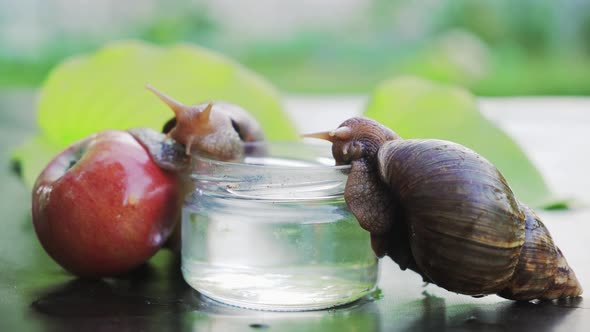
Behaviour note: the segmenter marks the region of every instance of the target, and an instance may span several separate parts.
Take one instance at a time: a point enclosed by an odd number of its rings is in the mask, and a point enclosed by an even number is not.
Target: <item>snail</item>
[[[128,130],[150,153],[155,163],[165,170],[176,172],[186,172],[190,162],[190,156],[196,152],[207,155],[215,159],[227,161],[240,159],[246,154],[250,155],[264,153],[264,144],[250,144],[264,140],[264,135],[260,125],[254,117],[240,106],[226,102],[210,103],[188,106],[181,103],[147,84],[146,87],[162,100],[176,115],[164,124],[161,134],[149,128],[133,128]]]
[[[334,131],[303,135],[332,141],[332,152],[337,165],[351,164],[351,168],[345,188],[345,202],[361,226],[370,233],[372,247],[378,257],[389,256],[404,270],[409,269],[418,273],[426,282],[435,284],[450,291],[477,297],[492,294],[514,300],[548,300],[579,296],[582,290],[575,274],[560,251],[555,245],[548,231],[534,211],[517,200],[503,176],[489,161],[466,147],[449,141],[430,139],[403,139],[392,130],[371,119],[356,117],[346,120]]]
[[[156,164],[161,168],[174,173],[181,177],[190,175],[190,156],[195,153],[205,154],[215,159],[222,160],[238,160],[247,154],[251,155],[264,153],[264,144],[248,144],[264,140],[264,135],[260,125],[254,117],[240,106],[226,102],[208,103],[190,106],[185,105],[149,85],[145,85],[147,89],[151,91],[170,107],[175,114],[173,118],[166,122],[161,133],[148,128],[133,128],[128,130],[144,147],[149,153]],[[181,223],[177,221],[177,225],[165,246],[176,252],[180,252],[181,234]],[[183,181],[182,197],[194,189],[192,181]]]
[[[248,112],[237,105],[225,102],[200,104],[191,106],[184,105],[151,86],[145,86],[167,104],[176,115],[165,124],[163,130],[168,137],[183,145],[187,156],[194,150],[206,153],[220,160],[238,159],[244,155],[245,149],[244,142],[264,141],[264,136],[259,124]]]

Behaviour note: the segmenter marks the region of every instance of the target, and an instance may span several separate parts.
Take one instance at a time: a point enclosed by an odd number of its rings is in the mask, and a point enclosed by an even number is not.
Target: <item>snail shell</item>
[[[345,191],[346,203],[363,228],[371,233],[372,246],[378,256],[388,255],[403,269],[411,269],[418,273],[427,281],[454,292],[475,296],[493,294],[516,300],[553,299],[580,295],[582,291],[576,277],[545,227],[533,211],[517,200],[503,176],[489,161],[466,147],[448,141],[429,139],[402,139],[394,132],[372,120],[361,118],[353,118],[346,121],[335,131],[308,135],[314,137],[327,139],[333,142],[333,154],[338,164],[351,163],[351,169]]]

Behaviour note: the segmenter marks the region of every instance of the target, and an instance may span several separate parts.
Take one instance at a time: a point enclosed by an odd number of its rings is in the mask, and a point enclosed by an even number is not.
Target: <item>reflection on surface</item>
[[[91,317],[104,318],[115,316],[141,316],[150,315],[156,312],[178,312],[188,309],[181,300],[156,297],[150,297],[140,284],[138,287],[122,287],[121,282],[112,283],[101,280],[86,280],[76,279],[37,300],[32,303],[32,307],[39,312],[52,316],[70,318],[87,318]]]
[[[74,279],[43,292],[31,302],[32,317],[41,320],[45,331],[81,331],[142,330],[152,331],[181,330],[180,314],[193,310],[191,304],[184,302],[184,294],[191,292],[191,288],[183,281],[179,271],[179,260],[171,255],[167,255],[164,262],[157,262],[153,265],[144,265],[131,273],[122,277],[96,280]]]
[[[335,331],[380,331],[380,314],[376,302],[369,298],[364,298],[351,304],[333,309],[301,312],[275,312],[247,310],[220,304],[195,292],[193,298],[199,310],[192,313],[187,317],[191,324],[185,326],[186,331],[223,331],[264,330],[268,329],[274,331],[324,331],[328,332]]]
[[[169,264],[147,265],[130,275],[116,279],[94,280],[75,279],[45,291],[31,301],[31,317],[39,323],[37,331],[106,331],[117,330],[174,331],[241,331],[245,330],[304,331],[387,331],[397,330],[420,331],[459,330],[541,331],[565,327],[574,331],[585,319],[582,298],[553,302],[525,303],[502,301],[494,303],[471,300],[467,297],[442,297],[425,292],[420,299],[406,298],[378,300],[365,298],[346,306],[328,310],[301,312],[270,312],[250,310],[224,305],[204,297],[192,289],[183,281],[176,261]]]
[[[75,279],[45,291],[32,301],[31,306],[33,318],[42,320],[44,331],[103,331],[110,330],[182,331],[221,330],[219,331],[270,329],[281,331],[378,331],[380,323],[379,312],[373,300],[368,297],[346,306],[330,310],[286,313],[257,311],[228,306],[209,299],[201,295],[188,286],[181,277],[177,260],[164,269],[156,266],[146,265],[129,275],[121,278],[96,280]]]
[[[38,318],[42,319],[46,331],[100,331],[113,329],[159,331],[169,330],[180,331],[199,331],[203,330],[218,331],[269,329],[280,331],[378,331],[380,323],[378,310],[370,299],[363,299],[347,306],[330,310],[302,312],[266,312],[243,309],[220,304],[201,295],[182,282],[173,289],[157,289],[153,283],[131,279],[87,280],[77,279],[60,286],[46,293],[31,304]]]
[[[411,324],[408,330],[417,331],[435,331],[443,329],[446,325],[446,307],[444,298],[429,294],[425,290],[422,294],[424,295],[423,299],[414,303],[417,307],[421,308],[421,314],[416,321]]]
[[[581,306],[582,298],[578,298],[559,301],[548,301],[535,303],[527,302],[504,301],[493,304],[465,304],[449,305],[445,303],[445,299],[424,292],[424,298],[420,301],[410,302],[404,305],[414,308],[414,321],[402,330],[415,331],[431,331],[454,330],[466,331],[471,330],[480,331],[484,330],[501,331],[539,331],[552,330],[558,326],[562,328],[575,324],[568,323],[564,320],[572,314],[583,315],[582,311],[576,309]],[[399,323],[398,327],[403,326]]]
[[[582,314],[579,310],[577,311],[572,308],[563,307],[557,303],[549,302],[542,302],[537,304],[528,302],[513,302],[507,301],[494,305],[482,306],[450,307],[447,324],[447,327],[477,330],[493,328],[498,330],[507,331],[511,330],[522,331],[535,331],[552,330],[556,327],[559,326],[565,330],[572,330],[565,328],[566,324],[561,323],[570,315],[575,313]],[[581,298],[571,300],[574,302],[580,302]],[[524,317],[529,317],[526,319],[521,319]]]
[[[258,330],[289,331],[420,331],[461,330],[542,331],[565,327],[572,331],[587,322],[582,298],[554,302],[522,303],[491,298],[477,299],[443,292],[436,287],[422,292],[422,296],[412,297],[412,292],[404,292],[405,287],[416,291],[409,273],[384,273],[384,277],[394,277],[398,282],[390,284],[396,287],[384,290],[384,299],[364,298],[349,305],[329,310],[301,312],[274,312],[249,310],[225,305],[209,299],[196,292],[185,283],[181,276],[178,257],[171,255],[163,255],[129,275],[115,279],[93,280],[74,279],[45,290],[30,299],[30,318],[37,331],[100,331],[123,330],[168,331],[254,331]]]

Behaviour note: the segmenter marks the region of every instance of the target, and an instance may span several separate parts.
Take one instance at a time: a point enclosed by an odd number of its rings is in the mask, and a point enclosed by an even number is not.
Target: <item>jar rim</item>
[[[197,153],[192,155],[193,162],[198,161],[207,163],[211,165],[220,166],[245,168],[258,169],[268,169],[288,171],[289,170],[300,171],[304,170],[308,171],[321,170],[347,170],[351,168],[351,164],[343,165],[331,165],[318,162],[317,164],[297,165],[298,166],[290,165],[258,164],[245,162],[245,160],[239,161],[224,161],[213,158],[207,155]],[[326,148],[331,152],[330,145],[311,143],[303,141],[258,141],[256,142],[246,142],[243,146],[247,149],[262,149],[270,147],[285,147],[313,149],[317,155],[324,153]],[[330,155],[322,156],[321,159],[328,159],[334,162],[334,158]],[[247,154],[246,158],[253,156]]]
[[[250,154],[251,160],[247,158],[242,162],[216,160],[203,155],[195,155],[192,159],[192,169],[190,177],[200,192],[227,197],[257,199],[269,199],[277,201],[313,200],[338,198],[342,196],[352,166],[346,165],[335,166],[328,163],[335,163],[330,150],[325,146],[300,142],[264,142],[248,147],[246,155]],[[262,150],[250,149],[254,147]]]

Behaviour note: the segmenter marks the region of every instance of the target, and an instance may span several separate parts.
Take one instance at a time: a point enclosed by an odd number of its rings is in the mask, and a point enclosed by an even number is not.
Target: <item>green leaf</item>
[[[457,142],[474,150],[495,164],[504,176],[519,199],[526,204],[537,207],[550,205],[555,201],[541,175],[519,146],[503,132],[479,113],[475,97],[465,89],[453,86],[443,85],[419,78],[407,76],[386,81],[377,86],[370,98],[365,115],[378,121],[389,127],[405,138],[437,138]]]
[[[252,113],[259,120],[268,140],[292,140],[297,138],[295,129],[283,110],[278,93],[272,86],[253,72],[221,55],[195,46],[182,44],[164,48],[136,41],[125,41],[108,45],[94,54],[75,57],[67,60],[52,71],[42,88],[38,108],[38,125],[41,130],[40,136],[26,143],[15,155],[21,162],[24,170],[26,183],[32,184],[39,170],[48,162],[47,151],[56,152],[77,140],[104,129],[127,129],[133,127],[148,127],[158,130],[174,114],[144,87],[148,83],[185,104],[194,104],[212,100],[224,100],[240,105]]]

